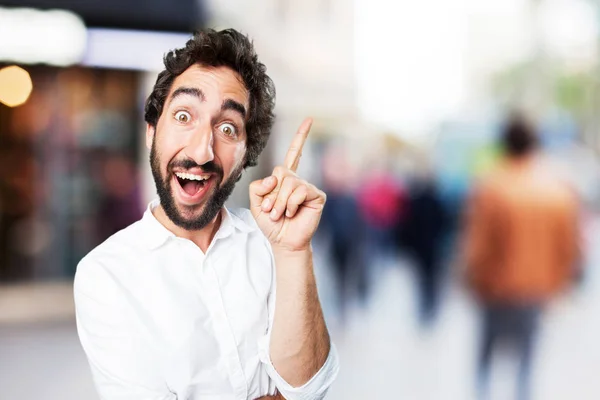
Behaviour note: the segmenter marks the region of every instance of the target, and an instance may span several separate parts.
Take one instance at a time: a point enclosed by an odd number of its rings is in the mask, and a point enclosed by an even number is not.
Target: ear
[[[146,131],[146,145],[149,151],[151,148],[154,140],[155,132],[155,128],[153,127],[149,124],[147,124]]]

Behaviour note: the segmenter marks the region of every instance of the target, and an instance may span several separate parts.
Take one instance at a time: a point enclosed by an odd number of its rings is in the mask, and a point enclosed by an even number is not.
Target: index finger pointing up
[[[295,172],[298,166],[302,153],[302,149],[308,135],[313,122],[311,118],[306,118],[302,123],[294,137],[285,157],[284,166],[289,169]]]

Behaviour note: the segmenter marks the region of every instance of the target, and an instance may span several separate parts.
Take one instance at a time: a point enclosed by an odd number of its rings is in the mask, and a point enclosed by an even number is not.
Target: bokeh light
[[[31,78],[28,72],[22,68],[17,66],[10,66],[0,70],[0,102],[10,107],[15,107],[24,104],[27,100],[32,92],[33,86]]]

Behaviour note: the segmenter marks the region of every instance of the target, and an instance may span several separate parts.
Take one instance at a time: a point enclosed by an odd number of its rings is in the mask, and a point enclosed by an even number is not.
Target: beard
[[[156,140],[154,140],[151,148],[150,157],[151,170],[161,205],[167,216],[175,225],[186,230],[200,230],[213,221],[233,191],[237,182],[241,177],[243,169],[242,164],[234,170],[226,181],[222,183],[224,174],[222,168],[212,161],[199,165],[191,159],[171,161],[167,167],[167,172],[164,178],[160,171],[160,159],[156,147]],[[204,172],[213,172],[216,180],[213,191],[202,205],[188,206],[182,206],[184,210],[179,210],[175,202],[171,185],[173,181],[173,170],[177,167],[185,169],[201,167]]]

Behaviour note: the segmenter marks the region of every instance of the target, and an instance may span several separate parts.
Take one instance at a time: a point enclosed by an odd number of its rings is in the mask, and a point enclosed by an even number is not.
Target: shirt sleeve
[[[335,345],[331,343],[330,351],[326,360],[321,368],[310,380],[300,387],[293,387],[278,374],[270,359],[268,345],[261,355],[261,360],[265,365],[268,374],[281,394],[288,400],[320,400],[324,398],[329,388],[337,376],[339,369],[339,364],[337,352]]]
[[[90,365],[93,379],[101,400],[175,400],[176,396],[167,387],[157,370],[158,363],[134,328],[131,316],[126,305],[119,301],[119,289],[118,285],[100,262],[85,260],[78,265],[74,288],[74,295],[78,335]]]
[[[330,348],[328,356],[325,362],[318,372],[308,381],[300,387],[294,387],[287,382],[276,370],[270,358],[270,341],[274,317],[276,290],[275,279],[273,275],[272,279],[271,292],[268,299],[269,321],[269,325],[267,333],[262,337],[259,344],[260,360],[265,366],[266,371],[280,393],[284,396],[286,400],[320,400],[324,398],[329,388],[338,375],[339,367],[339,362],[337,350],[333,342],[330,343]]]

